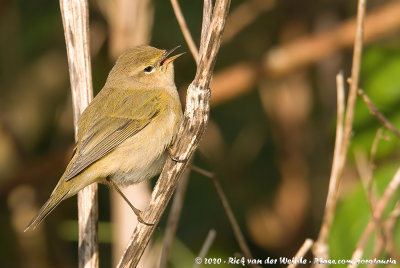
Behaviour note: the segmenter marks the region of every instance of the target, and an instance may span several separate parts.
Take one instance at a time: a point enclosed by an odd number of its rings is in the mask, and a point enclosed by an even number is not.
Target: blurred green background
[[[357,1],[312,0],[232,0],[231,14],[216,65],[212,89],[212,106],[210,123],[194,162],[198,166],[215,173],[227,196],[254,257],[258,259],[292,257],[306,238],[317,238],[325,205],[335,137],[336,101],[335,75],[342,69],[346,77],[350,76],[353,38],[345,33],[345,24],[355,19]],[[77,218],[76,197],[65,201],[48,217],[36,232],[23,233],[24,227],[49,195],[68,162],[73,146],[73,129],[67,58],[59,2],[50,0],[23,1],[1,0],[0,5],[0,184],[1,218],[0,267],[77,267]],[[381,17],[371,17],[366,25],[367,36],[363,54],[360,86],[376,105],[395,126],[400,126],[400,24],[399,1],[369,0],[367,15],[380,13]],[[341,194],[329,240],[331,259],[350,259],[359,238],[371,215],[367,197],[361,178],[370,165],[371,148],[380,124],[369,112],[364,102],[358,98],[352,140],[341,188]],[[216,229],[217,236],[206,257],[224,259],[240,255],[240,250],[214,187],[209,179],[192,171],[176,238],[169,257],[169,267],[191,267],[210,229]],[[95,94],[101,89],[116,57],[113,18],[120,16],[116,1],[89,1],[93,82]],[[189,51],[178,25],[169,1],[147,1],[154,10],[143,15],[150,16],[142,28],[148,27],[151,46],[168,49],[180,44],[183,51]],[[400,163],[399,139],[383,127],[373,162],[373,187],[377,197],[381,196]],[[109,188],[99,185],[100,267],[110,267],[112,263],[113,236],[111,218]],[[183,100],[187,86],[193,79],[196,68],[192,55],[188,53],[175,63],[175,80]],[[182,10],[196,43],[199,42],[202,14],[202,1],[180,0]],[[392,236],[378,255],[380,259],[395,259],[399,262],[400,232],[398,224],[394,221]],[[162,241],[169,208],[154,235],[154,245]],[[363,259],[370,259],[376,247],[376,240],[372,235]],[[394,209],[399,196],[398,191],[387,209],[386,216]],[[154,254],[155,262],[157,268],[159,255]]]

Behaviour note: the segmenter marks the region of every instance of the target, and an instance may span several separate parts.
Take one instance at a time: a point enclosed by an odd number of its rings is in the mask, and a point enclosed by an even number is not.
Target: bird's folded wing
[[[119,145],[127,139],[133,136],[139,132],[154,120],[159,114],[162,108],[161,101],[162,96],[152,93],[146,100],[137,105],[137,101],[134,101],[135,95],[123,98],[123,105],[114,109],[111,115],[97,116],[96,120],[87,126],[81,136],[82,137],[78,144],[74,153],[77,157],[71,161],[64,178],[67,181],[73,178],[89,166],[115,149]],[[136,105],[132,108],[131,101]],[[143,100],[143,94],[139,97]]]

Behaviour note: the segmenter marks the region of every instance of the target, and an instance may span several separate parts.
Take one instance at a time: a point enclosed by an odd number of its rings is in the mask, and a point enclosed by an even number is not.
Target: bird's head
[[[124,52],[118,59],[115,65],[111,71],[107,80],[107,84],[122,83],[120,82],[125,81],[129,84],[133,83],[139,87],[145,86],[146,87],[152,86],[159,87],[165,85],[174,84],[174,74],[173,61],[185,53],[182,53],[169,57],[171,53],[175,51],[180,46],[177,46],[169,50],[163,50],[148,46],[138,46]]]

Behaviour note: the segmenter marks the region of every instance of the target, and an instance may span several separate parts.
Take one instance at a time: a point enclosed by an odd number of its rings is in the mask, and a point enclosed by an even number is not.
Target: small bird
[[[180,46],[167,50],[162,50],[149,46],[137,46],[127,51],[120,56],[110,72],[103,88],[87,107],[79,118],[77,140],[72,157],[66,169],[48,200],[28,225],[25,230],[36,228],[51,211],[62,201],[76,194],[85,187],[96,182],[107,184],[116,189],[130,206],[138,217],[138,221],[146,224],[141,217],[141,211],[135,208],[122,193],[118,186],[124,186],[137,183],[151,178],[160,173],[176,137],[183,118],[182,109],[178,93],[174,81],[174,72],[173,61],[183,54],[167,57]]]

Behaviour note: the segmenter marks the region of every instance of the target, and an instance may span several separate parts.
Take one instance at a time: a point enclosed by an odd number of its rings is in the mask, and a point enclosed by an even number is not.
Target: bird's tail
[[[68,197],[67,195],[69,194],[70,190],[67,189],[62,181],[60,181],[60,182],[56,187],[50,197],[42,207],[36,215],[27,226],[24,231],[25,232],[30,229],[34,229],[44,220],[46,216],[52,212],[59,203]]]

